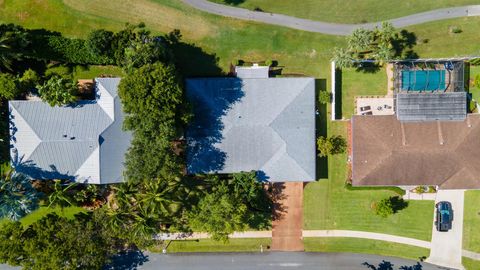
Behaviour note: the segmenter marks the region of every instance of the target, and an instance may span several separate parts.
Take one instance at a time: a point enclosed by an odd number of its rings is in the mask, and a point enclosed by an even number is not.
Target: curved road
[[[349,35],[355,29],[361,27],[371,29],[380,24],[380,22],[363,24],[340,24],[323,22],[305,19],[279,14],[253,11],[245,9],[215,3],[204,0],[181,0],[185,3],[197,9],[210,13],[228,17],[259,22],[287,27],[307,31],[335,35]],[[394,26],[400,28],[432,21],[471,16],[480,16],[480,5],[469,5],[471,6],[454,7],[434,10],[415,14],[407,16],[389,20]]]
[[[233,253],[173,254],[147,254],[147,261],[137,269],[150,269],[177,270],[189,269],[204,270],[242,270],[246,269],[253,270],[276,270],[280,269],[325,270],[357,270],[380,269],[391,269],[398,270],[403,266],[409,269],[436,270],[450,269],[426,263],[420,263],[411,260],[381,256],[360,254],[340,253],[314,253],[304,252],[300,253],[288,252],[269,252],[267,253]],[[383,260],[384,265],[379,267]],[[385,267],[391,264],[392,268]]]

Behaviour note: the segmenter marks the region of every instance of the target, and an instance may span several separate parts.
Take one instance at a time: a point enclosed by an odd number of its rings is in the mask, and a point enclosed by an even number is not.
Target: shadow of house
[[[187,80],[187,97],[193,109],[193,118],[189,126],[186,131],[187,143],[187,171],[190,173],[201,173],[218,171],[222,170],[226,158],[226,154],[214,145],[219,143],[223,140],[222,131],[225,127],[221,116],[225,116],[233,104],[241,99],[245,95],[242,91],[242,80],[237,78],[228,78],[230,79],[208,80]]]
[[[327,137],[327,125],[328,117],[327,108],[327,104],[323,104],[319,102],[316,102],[316,119],[315,123],[316,127],[316,135],[317,139],[320,136]],[[328,178],[328,157],[317,157],[316,172],[317,179]],[[315,96],[318,98],[321,91],[327,91],[326,79],[316,79],[315,82],[316,87],[315,92]],[[333,107],[332,110],[336,110]]]

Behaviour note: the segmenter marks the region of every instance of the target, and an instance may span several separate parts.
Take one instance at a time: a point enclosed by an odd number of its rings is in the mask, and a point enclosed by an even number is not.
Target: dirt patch
[[[270,249],[280,251],[303,251],[304,249],[302,234],[303,226],[303,182],[288,182],[284,183],[274,183],[274,190],[276,194],[276,198],[274,206],[274,217],[272,223],[272,245]]]

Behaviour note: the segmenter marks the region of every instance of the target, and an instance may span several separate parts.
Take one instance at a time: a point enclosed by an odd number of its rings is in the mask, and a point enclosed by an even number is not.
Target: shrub
[[[394,214],[393,204],[392,203],[390,199],[391,198],[385,198],[378,202],[375,206],[375,213],[380,216],[385,218],[393,214]]]
[[[473,84],[474,87],[480,88],[480,74],[477,74],[474,79]]]
[[[61,58],[57,60],[67,62],[73,64],[94,64],[99,65],[112,64],[114,60],[109,57],[101,55],[94,54],[86,44],[86,41],[82,39],[72,39],[60,36],[51,36],[48,40],[48,45],[53,52]]]
[[[38,84],[40,79],[38,75],[34,70],[30,69],[29,69],[25,71],[20,79],[21,88],[25,90],[31,90]]]
[[[463,32],[461,28],[457,26],[454,26],[450,27],[450,33],[456,34],[461,33]]]
[[[383,199],[377,203],[375,205],[374,209],[376,214],[382,217],[388,217],[388,216],[398,212],[398,211],[403,209],[407,207],[408,206],[408,202],[404,201],[402,197],[397,196],[393,196],[395,197],[391,197]]]
[[[350,183],[346,183],[345,185],[345,189],[352,191],[361,190],[386,190],[394,192],[401,196],[405,195],[406,193],[406,191],[398,187],[390,186],[355,186],[355,187]]]
[[[331,102],[331,93],[326,91],[320,91],[319,94],[319,102],[322,104],[327,104]]]
[[[325,157],[325,156],[338,154],[345,153],[347,147],[347,143],[345,139],[341,136],[337,135],[337,136],[328,137],[326,138],[322,136],[320,136],[317,140],[317,148],[319,152],[319,156],[321,157]]]
[[[95,30],[90,33],[86,41],[86,45],[90,51],[94,54],[98,56],[103,55],[112,55],[111,51],[113,39],[114,39],[114,33],[110,31],[107,31],[103,29],[98,29],[100,30]]]
[[[6,99],[7,100],[11,100],[15,98],[19,93],[20,92],[16,82],[16,78],[12,75],[7,73],[0,73],[0,98]]]

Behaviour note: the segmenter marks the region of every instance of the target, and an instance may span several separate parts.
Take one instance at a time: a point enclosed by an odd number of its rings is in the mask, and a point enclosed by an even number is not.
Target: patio
[[[355,105],[356,111],[355,109],[357,115],[394,115],[394,102],[393,98],[381,97],[357,97],[355,100]]]

